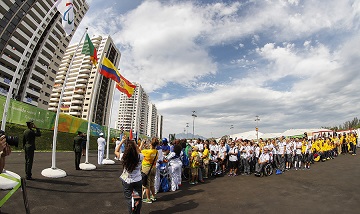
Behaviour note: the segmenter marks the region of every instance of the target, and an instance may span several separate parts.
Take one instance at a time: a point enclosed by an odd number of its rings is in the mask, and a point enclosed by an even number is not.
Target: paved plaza
[[[360,213],[360,161],[359,156],[341,155],[338,158],[324,162],[315,163],[310,170],[292,170],[281,175],[275,175],[259,178],[254,176],[220,177],[207,180],[204,184],[194,185],[184,183],[179,191],[157,194],[158,201],[151,204],[143,204],[142,213],[162,214],[181,213],[213,213],[218,214],[227,213]],[[51,166],[51,152],[37,152],[35,156],[33,171],[34,180],[27,181],[27,191],[29,206],[32,214],[89,214],[103,214],[127,213],[121,184],[119,179],[122,169],[121,163],[117,162],[113,165],[103,165],[92,171],[76,171],[74,165],[74,152],[58,152],[56,158],[56,166],[66,171],[67,177],[55,179],[46,178],[41,175],[42,170]],[[26,213],[20,188],[1,208],[1,213],[17,214]],[[24,177],[24,154],[14,152],[7,159],[6,168]],[[97,156],[96,152],[89,152],[89,162],[96,165]],[[0,191],[1,198],[9,191]],[[86,157],[81,157],[83,162]]]

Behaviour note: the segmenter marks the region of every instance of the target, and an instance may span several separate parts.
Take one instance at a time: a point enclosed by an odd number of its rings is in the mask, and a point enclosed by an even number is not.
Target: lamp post
[[[235,127],[232,125],[231,124],[230,129],[231,133],[230,131],[231,135],[232,135],[233,134],[232,129]],[[233,136],[231,136],[231,137],[232,137]]]
[[[188,133],[189,123],[186,123],[186,127],[187,131],[186,135],[187,137],[186,138],[188,139]]]
[[[258,121],[260,121],[259,116],[257,115],[255,120],[256,122],[256,129],[257,141],[258,143]]]
[[[193,140],[194,138],[194,128],[195,130],[194,125],[194,123],[196,116],[197,118],[196,111],[192,111],[193,123]]]

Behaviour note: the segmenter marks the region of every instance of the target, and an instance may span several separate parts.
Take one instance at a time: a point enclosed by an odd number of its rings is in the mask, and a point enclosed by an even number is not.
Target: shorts
[[[229,168],[232,169],[236,169],[238,166],[238,161],[229,161]]]
[[[142,172],[149,175],[148,176],[147,186],[142,186],[146,189],[151,188],[149,187],[154,187],[155,182],[156,168],[157,167],[152,167],[150,174],[149,171],[151,167],[152,166],[142,166]]]
[[[191,172],[192,176],[198,176],[198,167],[193,168],[192,166],[191,168]]]

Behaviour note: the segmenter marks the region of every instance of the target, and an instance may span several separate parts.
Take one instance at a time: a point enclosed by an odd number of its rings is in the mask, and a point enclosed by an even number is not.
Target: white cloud
[[[359,105],[357,90],[359,59],[359,40],[360,2],[351,0],[333,1],[317,1],[281,0],[260,2],[250,1],[243,3],[236,2],[228,4],[219,2],[200,5],[191,1],[144,1],[136,8],[124,14],[117,14],[116,8],[108,8],[104,16],[103,10],[87,14],[80,27],[91,26],[89,34],[111,35],[122,52],[120,67],[129,80],[140,82],[148,93],[155,90],[160,91],[170,83],[181,84],[189,89],[194,88],[193,93],[182,94],[183,99],[167,91],[162,92],[161,100],[156,103],[160,114],[164,115],[164,134],[182,132],[187,122],[192,124],[191,111],[195,109],[198,113],[195,132],[206,136],[228,134],[230,125],[234,125],[237,131],[247,131],[255,126],[255,114],[261,117],[260,126],[264,132],[280,132],[287,128],[311,128],[329,124],[337,125],[356,116],[355,106]],[[220,56],[213,50],[219,46],[223,48],[229,44],[232,50],[241,53],[228,59],[228,64],[221,67],[217,60]],[[214,80],[210,83],[206,79],[212,76],[225,76],[226,83]],[[242,71],[241,76],[222,69],[235,66]]]

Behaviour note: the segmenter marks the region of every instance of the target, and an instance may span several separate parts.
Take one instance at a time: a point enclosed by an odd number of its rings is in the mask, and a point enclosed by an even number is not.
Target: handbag
[[[143,186],[147,186],[148,182],[148,177],[150,173],[153,166],[153,162],[154,164],[156,157],[157,159],[157,152],[156,155],[153,161],[150,169],[147,174],[143,172],[141,172],[142,180],[142,184]]]

